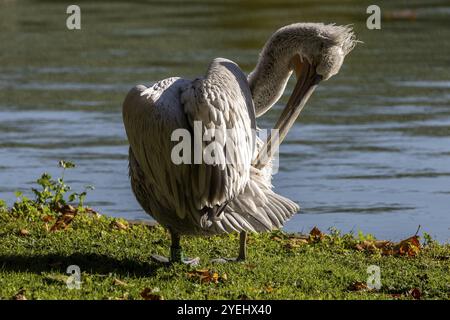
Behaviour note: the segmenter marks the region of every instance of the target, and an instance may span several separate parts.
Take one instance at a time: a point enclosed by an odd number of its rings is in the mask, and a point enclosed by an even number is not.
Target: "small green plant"
[[[429,246],[435,244],[436,242],[429,233],[425,232],[423,232],[424,246]]]
[[[368,240],[366,241],[371,241],[376,239],[372,234],[368,233],[369,234],[364,234],[362,231],[358,231],[358,240],[362,242]]]
[[[75,163],[62,160],[57,164],[62,170],[61,177],[55,180],[49,173],[43,173],[36,181],[40,188],[32,188],[32,191],[35,196],[35,200],[31,200],[23,195],[21,192],[16,192],[16,196],[18,199],[14,204],[12,209],[13,213],[22,213],[34,215],[38,212],[44,213],[59,212],[61,208],[70,203],[75,203],[78,199],[78,208],[82,210],[85,198],[88,190],[93,190],[94,186],[86,186],[83,192],[80,193],[74,192],[68,195],[66,200],[66,194],[71,190],[70,186],[66,184],[64,179],[66,170],[69,169],[75,168]]]
[[[5,201],[1,199],[0,200],[0,213],[6,212],[7,210],[7,205]]]

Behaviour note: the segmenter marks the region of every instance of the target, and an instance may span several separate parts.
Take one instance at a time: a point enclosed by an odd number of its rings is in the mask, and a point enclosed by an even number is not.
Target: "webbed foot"
[[[168,265],[175,263],[181,263],[192,266],[196,266],[200,263],[200,259],[199,257],[191,258],[184,258],[177,260],[171,260],[167,257],[159,255],[152,255],[151,258],[156,262],[161,264]]]

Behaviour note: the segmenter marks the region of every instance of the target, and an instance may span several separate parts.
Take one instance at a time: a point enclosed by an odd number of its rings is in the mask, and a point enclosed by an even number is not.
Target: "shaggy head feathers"
[[[281,28],[275,32],[267,42],[261,53],[260,60],[284,57],[290,59],[296,54],[299,54],[301,58],[316,66],[316,72],[322,76],[326,80],[338,73],[345,57],[355,46],[357,42],[353,31],[350,26],[338,26],[333,24],[313,23],[296,23]]]

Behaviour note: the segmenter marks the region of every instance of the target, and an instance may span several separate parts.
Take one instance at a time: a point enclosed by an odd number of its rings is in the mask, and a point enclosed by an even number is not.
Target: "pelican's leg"
[[[241,231],[240,234],[240,243],[239,254],[236,260],[239,261],[245,261],[247,257],[247,246],[246,241],[247,243],[247,232],[245,231]]]
[[[245,231],[241,231],[240,234],[240,242],[239,253],[237,258],[220,258],[212,259],[211,262],[216,263],[221,263],[234,262],[245,261],[247,256],[247,244],[246,246],[247,238],[247,232]]]
[[[194,258],[190,258],[184,259],[181,245],[180,244],[180,235],[176,233],[171,230],[169,230],[171,237],[170,257],[168,258],[158,255],[152,255],[152,258],[158,262],[166,264],[177,263],[182,263],[194,266],[198,265],[200,260],[198,257]]]
[[[182,262],[183,258],[183,254],[182,249],[180,243],[180,235],[171,231],[170,232],[171,238],[170,257],[170,262],[174,263],[175,262]]]

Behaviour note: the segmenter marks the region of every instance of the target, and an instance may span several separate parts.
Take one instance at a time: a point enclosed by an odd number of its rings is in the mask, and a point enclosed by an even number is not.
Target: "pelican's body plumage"
[[[169,78],[158,82],[149,88],[138,86],[131,90],[124,104],[124,119],[131,145],[129,155],[131,185],[138,201],[145,210],[164,226],[179,234],[210,235],[236,231],[268,231],[279,227],[299,209],[294,202],[272,192],[270,166],[259,169],[251,166],[255,143],[255,113],[250,90],[244,73],[231,61],[219,58],[212,62],[204,78],[191,81],[179,78]],[[177,142],[171,141],[172,131],[182,128],[192,131],[194,121],[199,121],[206,126],[213,127],[217,130],[228,128],[226,145],[233,144],[241,158],[225,166],[202,164],[174,164],[171,158],[171,151]]]
[[[294,24],[278,30],[265,45],[255,69],[248,78],[234,62],[221,58],[214,59],[208,68],[205,76],[191,81],[180,78],[170,78],[162,80],[147,88],[141,85],[134,87],[128,94],[123,104],[123,120],[130,145],[129,152],[129,168],[133,192],[143,209],[171,232],[173,241],[172,250],[179,245],[179,236],[184,234],[199,235],[211,235],[233,232],[262,232],[280,228],[299,208],[296,203],[273,192],[271,182],[271,153],[263,164],[258,157],[264,149],[272,150],[273,140],[265,143],[255,136],[256,118],[268,110],[280,97],[293,71],[299,79],[289,102],[276,126],[283,139],[319,81],[327,79],[338,72],[344,57],[354,46],[353,34],[349,28],[319,24]],[[202,135],[211,130],[214,141],[219,142],[213,153],[215,159],[223,160],[212,164],[204,161],[191,163],[175,163],[172,158],[173,149],[178,142],[171,138],[175,130],[184,129],[194,134],[196,123],[199,123]],[[200,147],[201,155],[208,149],[208,142],[203,142]],[[229,150],[234,150],[233,157],[227,157]],[[241,248],[245,243],[245,237],[241,237]],[[245,256],[245,251],[241,250],[240,257]]]

